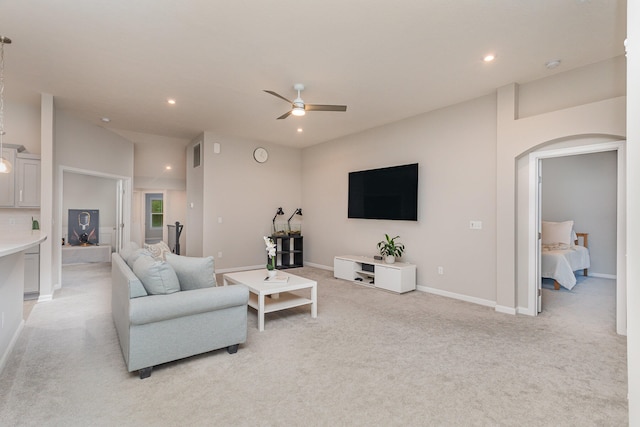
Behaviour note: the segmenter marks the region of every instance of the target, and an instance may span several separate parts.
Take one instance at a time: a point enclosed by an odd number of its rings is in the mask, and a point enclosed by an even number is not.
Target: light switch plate
[[[469,229],[479,230],[482,229],[482,221],[470,221]]]

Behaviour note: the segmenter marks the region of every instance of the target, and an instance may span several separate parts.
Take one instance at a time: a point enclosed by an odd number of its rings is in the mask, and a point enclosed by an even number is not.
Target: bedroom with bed
[[[587,278],[592,277],[616,280],[616,226],[617,160],[616,153],[611,151],[544,159],[542,163],[542,224],[541,231],[540,266],[543,288],[555,292],[575,292]]]

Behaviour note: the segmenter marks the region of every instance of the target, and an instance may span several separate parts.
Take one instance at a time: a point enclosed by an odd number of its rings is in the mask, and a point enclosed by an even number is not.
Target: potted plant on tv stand
[[[381,255],[385,257],[385,262],[390,264],[395,262],[395,257],[401,257],[405,249],[404,245],[398,242],[397,244],[395,240],[401,236],[397,236],[390,238],[388,234],[385,234],[385,240],[378,242],[377,246]]]

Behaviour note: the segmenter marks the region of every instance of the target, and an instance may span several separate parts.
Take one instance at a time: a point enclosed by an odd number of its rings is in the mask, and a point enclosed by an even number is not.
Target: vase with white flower
[[[268,261],[266,267],[268,271],[268,276],[271,277],[276,276],[277,272],[275,268],[276,256],[276,245],[270,237],[264,236],[263,238],[266,246],[266,250],[268,254]]]

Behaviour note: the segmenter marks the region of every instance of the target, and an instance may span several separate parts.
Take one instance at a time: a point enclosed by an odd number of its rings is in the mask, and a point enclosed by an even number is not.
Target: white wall
[[[543,178],[542,185],[542,219],[549,221],[573,220],[576,232],[589,232],[589,249],[591,261],[590,274],[616,276],[616,239],[617,151],[604,152],[544,159],[542,163]]]
[[[611,76],[612,68],[604,61],[599,73],[590,73],[592,79],[590,84],[581,86],[568,85],[564,90],[567,103],[570,107],[524,118],[518,117],[519,105],[519,88],[516,83],[498,89],[497,178],[498,191],[497,196],[497,309],[513,314],[524,296],[517,293],[517,282],[522,273],[516,270],[516,265],[526,269],[531,255],[528,251],[516,251],[518,244],[517,235],[528,236],[527,231],[520,228],[526,227],[527,218],[520,218],[520,222],[516,221],[516,195],[528,201],[528,192],[524,194],[517,193],[517,176],[518,159],[536,149],[555,142],[582,137],[605,136],[624,140],[625,130],[625,96],[616,97],[617,93],[612,93],[610,98],[586,104],[579,104],[586,91],[597,91],[601,81],[608,81],[613,78],[623,78],[623,76]],[[551,84],[559,76],[544,79]],[[569,75],[580,70],[565,72]]]
[[[13,102],[5,100],[5,122],[6,134],[3,140],[3,144],[10,144],[23,145],[28,153],[41,154],[40,131],[40,106],[38,103],[31,105]]]
[[[628,281],[627,296],[628,315],[627,344],[628,353],[627,362],[628,366],[629,426],[635,426],[640,425],[640,309],[640,285],[640,264],[636,261],[640,259],[640,222],[634,219],[640,218],[640,194],[637,190],[637,185],[640,180],[640,119],[640,56],[640,1],[628,1],[627,28],[628,33],[627,46],[627,91],[628,95],[627,104],[627,199],[628,217],[627,254],[629,260],[627,274]]]
[[[188,255],[200,253],[205,256],[215,256],[217,272],[240,268],[266,266],[266,253],[262,237],[271,233],[271,221],[278,207],[283,207],[287,218],[298,208],[305,208],[301,203],[301,150],[293,148],[227,137],[206,131],[202,137],[203,144],[202,159],[204,168],[187,169],[187,212],[188,220],[186,224]],[[261,165],[253,159],[253,151],[259,145],[269,150],[269,160]],[[190,145],[187,154],[188,165],[192,161]],[[220,144],[220,153],[213,152],[215,143]],[[190,209],[190,203],[194,203],[194,207]],[[201,190],[197,191],[200,184]]]
[[[384,234],[399,235],[406,248],[402,261],[417,264],[417,285],[495,302],[495,159],[496,109],[495,96],[491,95],[306,149],[303,153],[303,185],[305,261],[331,267],[335,255],[376,255],[376,243],[384,238]],[[411,163],[419,162],[419,203],[418,222],[347,219],[348,173],[352,171]],[[469,230],[470,220],[482,220],[483,230]],[[438,275],[438,266],[444,267],[444,275]]]

